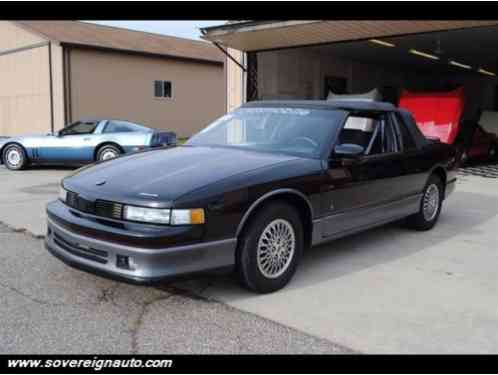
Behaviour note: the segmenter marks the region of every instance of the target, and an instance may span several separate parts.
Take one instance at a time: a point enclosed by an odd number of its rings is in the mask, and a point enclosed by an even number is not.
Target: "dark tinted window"
[[[155,82],[154,80],[154,96],[157,97],[162,97],[163,95],[163,88],[162,81],[160,81],[156,80]]]
[[[165,81],[163,82],[164,88],[164,97],[171,98],[172,96],[172,86],[170,81]]]
[[[399,130],[401,134],[404,150],[408,150],[416,148],[416,146],[415,142],[406,125],[403,121],[401,117],[398,115],[396,115],[396,118],[398,125]]]
[[[60,131],[61,136],[62,135],[79,135],[92,134],[99,123],[97,122],[91,121],[93,122],[77,122]]]
[[[117,120],[112,120],[110,121],[109,121],[105,128],[103,132],[106,133],[115,133],[132,132],[143,131],[146,129],[145,128],[139,125],[130,122]]]
[[[162,97],[167,98],[171,98],[172,96],[172,85],[171,81],[167,81],[158,80],[154,81],[154,96],[157,97],[161,98]]]

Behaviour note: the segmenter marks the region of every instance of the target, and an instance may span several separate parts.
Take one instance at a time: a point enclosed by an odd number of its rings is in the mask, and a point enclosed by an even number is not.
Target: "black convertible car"
[[[410,114],[389,104],[363,101],[272,101],[249,103],[217,120],[181,146],[152,152],[142,152],[81,169],[62,181],[60,199],[47,205],[48,229],[46,244],[49,251],[67,263],[89,271],[136,282],[150,282],[174,276],[221,268],[235,269],[244,286],[258,292],[272,292],[285,286],[294,274],[304,250],[314,245],[405,217],[406,224],[418,230],[429,230],[438,220],[443,200],[456,188],[455,150],[450,146],[423,138]]]

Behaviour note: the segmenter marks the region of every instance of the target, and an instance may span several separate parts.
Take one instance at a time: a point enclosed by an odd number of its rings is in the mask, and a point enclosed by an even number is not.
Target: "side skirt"
[[[385,204],[378,205],[374,207],[365,207],[354,209],[348,212],[344,212],[317,219],[313,221],[312,247],[313,246],[379,226],[398,220],[415,213],[419,210],[422,194],[418,194],[413,196]]]

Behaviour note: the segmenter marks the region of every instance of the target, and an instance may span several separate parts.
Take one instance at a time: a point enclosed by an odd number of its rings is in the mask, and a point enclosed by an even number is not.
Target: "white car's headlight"
[[[205,215],[203,209],[164,209],[148,208],[132,206],[124,206],[124,219],[127,220],[140,222],[160,224],[181,225],[205,224]]]
[[[67,189],[66,191],[62,185],[61,185],[59,189],[59,199],[63,202],[65,203],[67,199]]]

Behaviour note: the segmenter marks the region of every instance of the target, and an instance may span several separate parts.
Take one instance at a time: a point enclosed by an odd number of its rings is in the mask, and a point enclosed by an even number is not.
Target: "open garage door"
[[[242,22],[204,30],[205,38],[230,48],[245,51],[245,81],[240,86],[247,101],[259,99],[326,99],[330,92],[337,94],[360,94],[376,89],[380,91],[384,100],[398,105],[402,92],[447,92],[459,89],[463,90],[464,102],[459,121],[472,124],[467,132],[461,132],[458,141],[469,145],[475,137],[481,144],[479,149],[474,149],[475,155],[486,155],[491,148],[490,139],[477,134],[475,129],[482,112],[498,112],[498,21],[290,21],[286,22]]]

